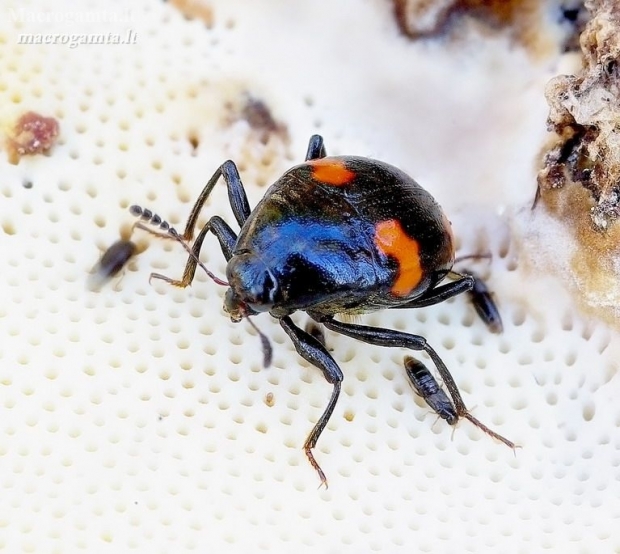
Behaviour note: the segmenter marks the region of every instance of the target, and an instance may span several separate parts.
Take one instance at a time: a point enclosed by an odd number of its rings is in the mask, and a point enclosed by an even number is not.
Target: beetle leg
[[[424,350],[430,357],[434,363],[453,401],[458,417],[463,417],[467,419],[486,433],[514,449],[515,444],[487,427],[471,415],[464,402],[456,384],[451,374],[439,356],[423,337],[398,331],[354,324],[339,322],[330,317],[322,317],[315,314],[309,314],[330,330],[361,341],[378,346],[407,348],[413,350]]]
[[[465,418],[484,432],[493,438],[503,443],[513,450],[521,447],[489,428],[472,415],[468,410],[467,412],[458,415]]]
[[[484,259],[488,260],[492,259],[492,253],[484,253],[482,254],[468,254],[456,257],[454,263],[457,264],[465,260],[477,260]],[[460,276],[460,272],[455,274]]]
[[[213,232],[220,244],[221,249],[226,259],[230,259],[237,238],[235,233],[225,221],[218,216],[213,216],[203,227],[193,244],[191,250],[191,254],[188,259],[181,280],[176,280],[161,274],[155,273],[151,273],[151,279],[159,279],[175,286],[184,288],[190,285],[194,278],[197,265],[202,244],[206,235],[209,231]],[[150,232],[147,227],[140,227],[142,228]]]
[[[541,187],[539,182],[537,185],[535,196],[533,200],[533,202],[530,209],[533,211],[536,207],[541,197]]]
[[[228,160],[220,166],[209,180],[203,189],[193,207],[186,223],[185,229],[182,235],[183,240],[190,241],[193,237],[197,221],[201,210],[209,196],[217,181],[222,176],[227,186],[228,192],[229,202],[236,220],[241,228],[251,212],[245,191],[236,166],[234,162]]]
[[[329,329],[341,334],[376,346],[393,347],[401,347],[416,351],[424,351],[430,356],[451,396],[458,413],[465,413],[467,409],[453,377],[439,356],[427,342],[424,337],[398,331],[342,322],[336,320],[331,317],[319,316],[317,320]],[[310,314],[313,319],[315,314]]]
[[[308,147],[305,160],[307,161],[326,157],[326,151],[324,146],[324,142],[322,136],[318,135],[312,135],[309,141]]]
[[[328,486],[325,474],[314,457],[312,450],[316,445],[334,410],[340,393],[343,375],[341,370],[322,344],[316,339],[306,332],[297,327],[288,316],[280,318],[279,323],[292,341],[298,354],[310,363],[322,371],[324,377],[333,387],[332,394],[326,408],[304,443],[304,450],[312,467],[318,472],[322,485]]]
[[[466,273],[474,278],[474,287],[468,294],[475,310],[478,315],[492,333],[503,333],[503,324],[500,312],[495,302],[492,294],[488,289],[485,283],[482,279],[470,272]]]
[[[417,308],[424,307],[440,303],[450,298],[471,290],[474,285],[474,278],[468,275],[459,275],[460,278],[454,281],[434,288],[419,297],[414,299],[409,302],[395,306],[391,306],[392,309]]]

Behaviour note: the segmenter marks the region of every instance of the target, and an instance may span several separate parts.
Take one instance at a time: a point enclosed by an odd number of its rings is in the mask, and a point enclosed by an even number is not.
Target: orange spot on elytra
[[[395,259],[398,264],[398,276],[390,291],[396,296],[406,297],[416,286],[421,281],[423,272],[420,263],[418,242],[406,234],[399,221],[393,219],[377,223],[375,231],[375,243],[380,252]]]
[[[337,159],[323,158],[322,159],[312,160],[308,162],[312,169],[312,174],[313,178],[325,184],[337,186],[348,184],[355,178],[355,172],[347,169],[343,162]]]

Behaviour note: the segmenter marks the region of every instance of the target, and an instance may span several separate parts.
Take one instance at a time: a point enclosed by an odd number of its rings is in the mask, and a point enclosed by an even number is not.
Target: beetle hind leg
[[[463,293],[471,290],[474,285],[474,278],[468,275],[462,275],[458,274],[457,280],[433,288],[422,295],[408,302],[391,307],[391,309],[404,309],[425,307],[437,304]]]
[[[418,351],[423,350],[428,354],[436,367],[449,393],[455,408],[457,416],[467,419],[488,435],[500,441],[513,449],[516,447],[514,443],[488,428],[470,413],[465,404],[458,388],[449,370],[439,356],[423,337],[394,330],[378,328],[367,326],[340,322],[331,317],[322,317],[310,314],[315,319],[329,329],[338,333],[376,346],[393,347],[400,347]]]
[[[466,419],[481,430],[486,434],[509,447],[514,451],[515,449],[520,447],[508,439],[499,434],[488,427],[472,415],[469,411],[465,411],[464,413],[460,413],[459,416]]]

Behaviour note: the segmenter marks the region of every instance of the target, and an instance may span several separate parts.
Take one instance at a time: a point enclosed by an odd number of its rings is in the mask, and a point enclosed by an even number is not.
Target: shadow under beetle
[[[455,259],[454,242],[450,223],[434,198],[415,181],[397,168],[382,162],[362,157],[350,156],[327,157],[322,137],[314,134],[309,141],[305,162],[290,169],[271,186],[255,208],[251,210],[236,165],[231,161],[224,162],[206,184],[193,207],[182,235],[147,209],[132,205],[130,211],[164,230],[161,234],[138,223],[139,227],[157,235],[180,240],[190,255],[180,281],[156,273],[150,276],[180,287],[191,285],[198,264],[216,281],[227,286],[223,307],[234,322],[267,311],[275,318],[292,341],[298,354],[318,368],[333,388],[327,406],[304,443],[304,451],[323,484],[327,485],[326,476],[312,453],[333,412],[341,391],[342,371],[321,342],[294,324],[290,314],[303,310],[314,320],[332,331],[376,346],[397,347],[426,352],[435,365],[451,397],[458,414],[468,413],[456,384],[445,364],[424,337],[398,331],[339,321],[334,318],[337,314],[360,314],[382,309],[418,308],[433,305],[472,289],[474,278],[450,272]],[[199,232],[191,247],[200,212],[220,176],[225,180],[232,212],[240,228],[238,235],[220,216],[212,216]],[[213,276],[198,259],[204,238],[210,232],[214,234],[227,261],[226,282]],[[456,280],[440,284],[448,274]]]

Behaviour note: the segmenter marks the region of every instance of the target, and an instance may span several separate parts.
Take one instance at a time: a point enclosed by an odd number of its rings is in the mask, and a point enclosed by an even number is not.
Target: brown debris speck
[[[48,151],[56,141],[59,133],[59,125],[56,119],[52,117],[45,117],[33,111],[29,111],[22,115],[16,122],[10,134],[7,138],[7,148],[9,156],[9,162],[12,164],[17,164],[22,156],[40,154]]]
[[[265,186],[273,181],[275,176],[281,175],[283,161],[291,158],[288,150],[290,143],[290,138],[287,125],[275,116],[268,102],[246,91],[239,94],[229,100],[225,105],[225,109],[222,113],[222,126],[228,130],[234,130],[234,138],[231,142],[230,158],[236,161],[241,171],[251,168],[255,173],[250,177],[258,186]]]
[[[271,135],[278,135],[284,138],[288,139],[288,132],[285,125],[276,121],[271,111],[265,102],[252,96],[248,95],[246,98],[238,118],[247,121],[251,129],[256,132],[262,144],[267,144]]]

